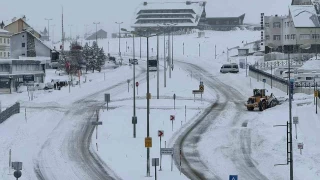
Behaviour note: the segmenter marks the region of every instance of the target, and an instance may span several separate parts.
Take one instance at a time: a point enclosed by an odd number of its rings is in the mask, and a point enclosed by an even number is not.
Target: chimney
[[[5,24],[4,24],[3,20],[0,25],[0,29],[4,29]]]
[[[23,15],[22,20],[25,21],[26,21],[26,17],[27,16]]]

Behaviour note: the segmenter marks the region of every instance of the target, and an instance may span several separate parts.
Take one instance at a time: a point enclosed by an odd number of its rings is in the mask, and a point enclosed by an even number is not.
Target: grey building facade
[[[51,57],[51,49],[47,46],[39,39],[36,37],[31,33],[27,31],[22,31],[22,32],[12,35],[10,39],[11,41],[11,58],[18,59],[20,55],[21,56],[30,57]]]
[[[45,74],[45,62],[35,60],[11,59],[6,59],[8,60],[4,60],[0,61],[0,93],[10,93],[15,92],[20,84],[33,83],[42,83],[44,82]]]

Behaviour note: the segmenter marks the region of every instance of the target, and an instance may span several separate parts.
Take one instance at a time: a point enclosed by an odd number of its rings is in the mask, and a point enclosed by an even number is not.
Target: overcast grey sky
[[[94,21],[101,22],[100,28],[106,29],[109,33],[117,31],[118,27],[114,22],[116,21],[120,21],[124,22],[123,27],[130,28],[131,19],[135,10],[139,3],[141,3],[145,0],[92,0],[88,1],[80,0],[56,0],[52,1],[44,0],[5,0],[1,2],[0,20],[6,21],[5,24],[9,23],[14,16],[19,17],[23,15],[27,15],[27,22],[37,30],[42,30],[47,25],[47,21],[43,20],[46,18],[52,18],[50,25],[56,24],[54,29],[56,38],[61,36],[61,7],[63,4],[64,10],[65,31],[68,37],[70,33],[70,27],[67,25],[71,25],[72,34],[83,34],[85,31],[85,25],[89,25],[87,30],[95,30]],[[207,6],[206,11],[209,16],[228,16],[226,15],[237,16],[246,13],[245,22],[255,23],[259,24],[259,17],[261,12],[268,14],[276,14],[283,15],[288,14],[288,6],[292,0],[211,0],[207,0]],[[160,2],[165,0],[150,0]],[[172,0],[175,1],[182,1],[180,0]]]

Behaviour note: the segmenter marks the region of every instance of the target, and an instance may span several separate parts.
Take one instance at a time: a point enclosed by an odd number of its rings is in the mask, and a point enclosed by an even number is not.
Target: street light
[[[120,25],[124,23],[122,22],[114,22],[119,25],[119,56],[121,56],[120,42],[121,35],[120,34],[120,28],[121,30]],[[122,62],[121,63],[122,65]]]
[[[96,44],[97,42],[98,37],[97,32],[97,25],[101,23],[99,22],[94,22],[92,23],[96,25]]]
[[[49,29],[50,27],[50,23],[49,22],[53,19],[48,19],[46,18],[44,19],[48,21],[48,42],[50,39],[50,33]]]
[[[136,105],[135,88],[136,81],[135,78],[135,60],[134,62],[135,56],[135,38],[134,38],[136,33],[137,32],[133,31],[130,32],[123,28],[121,28],[121,30],[132,34],[133,40],[133,56],[132,54],[133,58],[133,115],[132,119],[133,127],[133,137],[136,138],[136,126],[137,122],[136,111]]]
[[[53,30],[52,31],[52,42],[54,42],[54,27],[57,25],[53,24],[55,25],[51,25]]]
[[[168,50],[169,62],[169,78],[171,78],[171,71],[173,70],[173,30],[172,30],[175,25],[176,27],[177,23],[165,23],[162,25],[167,26],[168,26],[171,31],[172,40],[171,40],[172,42],[170,43],[170,32],[167,34],[169,34],[168,36],[169,42],[167,43],[169,43],[168,47],[169,51]],[[170,48],[169,48],[171,44],[172,47]],[[171,61],[169,60],[171,59]],[[170,57],[171,55],[171,58]]]

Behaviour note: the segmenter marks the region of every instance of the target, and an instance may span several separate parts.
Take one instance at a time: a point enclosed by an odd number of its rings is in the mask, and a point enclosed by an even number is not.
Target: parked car
[[[221,67],[220,72],[223,73],[237,73],[239,72],[239,68],[238,64],[234,63],[230,64],[225,64]]]
[[[129,59],[129,64],[133,64],[138,65],[138,60],[136,59]]]

